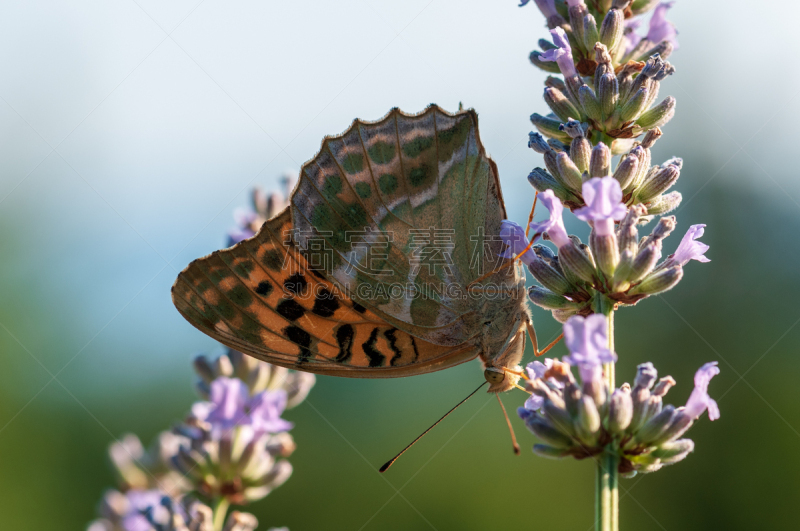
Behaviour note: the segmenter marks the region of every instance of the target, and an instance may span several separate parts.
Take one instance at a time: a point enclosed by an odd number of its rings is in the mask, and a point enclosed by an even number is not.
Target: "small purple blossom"
[[[210,401],[196,403],[192,408],[193,417],[211,424],[213,437],[219,438],[237,426],[250,426],[253,430],[255,438],[267,433],[276,433],[291,429],[292,424],[280,418],[285,407],[287,399],[285,391],[264,391],[255,395],[251,399],[247,386],[240,380],[235,378],[219,377],[211,383]]]
[[[602,364],[616,361],[617,357],[608,347],[608,325],[607,318],[601,314],[593,314],[585,317],[577,315],[570,317],[564,325],[564,341],[571,354],[564,357],[564,361],[579,368],[583,383],[596,379],[602,371]]]
[[[710,260],[704,254],[711,248],[706,244],[696,240],[704,235],[705,224],[695,224],[688,229],[676,251],[670,258],[671,265],[677,264],[683,266],[691,260],[696,260],[700,262],[709,262]]]
[[[630,18],[625,20],[624,24],[623,45],[626,55],[632,52],[642,39],[642,37],[635,31],[641,26],[641,19],[637,18]]]
[[[228,246],[230,246],[252,237],[256,234],[252,229],[252,225],[259,217],[257,213],[249,209],[239,208],[234,210],[233,216],[236,226],[228,232]]]
[[[599,237],[613,234],[614,221],[621,221],[628,211],[622,201],[622,192],[619,182],[612,177],[595,178],[583,183],[582,192],[586,205],[574,212],[577,218],[587,222],[593,221],[595,232]]]
[[[721,371],[717,366],[718,362],[710,362],[703,365],[697,372],[694,379],[695,386],[685,406],[684,413],[692,418],[698,418],[704,411],[708,410],[708,416],[711,421],[715,420],[721,417],[717,403],[709,396],[707,391],[710,380]]]
[[[538,195],[538,200],[549,210],[550,215],[547,220],[539,222],[530,222],[530,228],[537,233],[547,233],[553,243],[559,248],[570,243],[562,218],[563,212],[563,206],[561,202],[555,195],[552,190],[547,190]]]
[[[562,28],[558,27],[550,31],[554,44],[558,47],[546,51],[540,56],[543,61],[556,61],[562,74],[566,77],[572,77],[576,75],[576,71],[568,38],[565,32]]]
[[[526,366],[526,371],[528,378],[532,380],[537,379],[543,379],[545,374],[553,365],[554,359],[546,358],[543,363],[537,360],[530,363]],[[538,411],[544,403],[544,398],[533,393],[524,403],[524,408],[531,411]],[[563,389],[564,384],[551,377],[547,379],[548,383],[553,385],[556,389]]]
[[[162,505],[161,501],[166,494],[158,490],[131,490],[124,494],[128,504],[127,513],[122,517],[121,524],[122,528],[126,531],[150,531],[152,528],[150,521],[151,519],[158,523],[165,524],[169,523],[169,511]],[[149,520],[146,515],[149,509],[151,516]]]
[[[647,39],[653,43],[657,44],[663,41],[669,41],[676,50],[679,46],[677,40],[677,31],[672,23],[666,19],[666,13],[674,4],[674,2],[662,2],[656,7],[650,20]]]
[[[529,265],[537,258],[531,248],[526,251],[529,243],[523,228],[518,224],[509,220],[503,220],[501,223],[500,237],[508,247],[498,256],[508,259],[512,259],[525,251],[520,258],[523,263]]]

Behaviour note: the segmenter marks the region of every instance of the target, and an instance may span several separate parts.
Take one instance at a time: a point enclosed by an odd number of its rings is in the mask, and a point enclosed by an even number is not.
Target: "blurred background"
[[[184,321],[171,304],[169,289],[177,274],[191,260],[223,246],[234,208],[248,205],[252,185],[278,190],[279,175],[314,156],[324,135],[342,132],[354,118],[377,119],[395,105],[414,113],[432,102],[454,111],[460,102],[479,111],[482,140],[499,167],[510,217],[524,223],[533,195],[525,176],[542,158],[526,147],[530,113],[547,111],[541,95],[544,76],[526,57],[546,31],[534,3],[440,0],[307,2],[192,0],[90,0],[63,2],[35,1],[0,4],[0,329],[0,526],[4,529],[83,529],[113,477],[105,454],[109,442],[129,431],[146,441],[181,418],[195,399],[191,361],[197,353],[218,353],[223,349]],[[680,31],[680,48],[669,58],[678,70],[661,88],[678,99],[677,113],[653,151],[656,163],[678,154],[686,161],[676,189],[683,193],[678,232],[664,244],[671,253],[688,225],[705,222],[710,264],[690,263],[678,288],[617,314],[618,381],[631,381],[637,364],[648,360],[679,381],[668,401],[681,405],[691,392],[693,372],[706,361],[719,360],[722,374],[710,384],[723,416],[713,424],[704,419],[691,430],[697,451],[680,465],[621,483],[623,529],[788,529],[796,519],[795,495],[800,487],[800,323],[797,233],[800,229],[800,181],[794,164],[800,73],[784,50],[793,49],[798,5],[785,0],[761,4],[738,0],[678,1],[668,15]],[[513,457],[501,412],[491,396],[480,394],[452,415],[383,476],[376,468],[482,381],[477,361],[442,372],[407,379],[374,381],[320,377],[307,401],[285,415],[296,424],[292,479],[249,509],[266,527],[284,525],[299,530],[518,529],[591,529],[594,466],[588,462],[544,460],[529,452],[535,438],[513,419],[524,453]],[[540,343],[556,336],[560,328],[547,312],[533,308]],[[522,392],[503,396],[508,409],[523,404]]]

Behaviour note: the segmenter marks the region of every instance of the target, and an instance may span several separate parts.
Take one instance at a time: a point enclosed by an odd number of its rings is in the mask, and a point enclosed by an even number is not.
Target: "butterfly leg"
[[[534,355],[537,357],[544,355],[546,353],[558,343],[563,337],[563,333],[562,333],[542,350],[540,351],[538,348],[538,343],[536,333],[532,323],[530,320],[527,320],[526,325],[528,333],[534,349]]]

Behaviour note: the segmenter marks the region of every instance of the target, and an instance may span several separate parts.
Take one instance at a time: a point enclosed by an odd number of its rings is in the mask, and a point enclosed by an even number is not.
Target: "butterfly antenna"
[[[470,398],[488,382],[483,382],[483,383],[444,415],[431,426],[427,429],[393,458],[380,467],[379,471],[382,473],[386,471],[392,464],[418,441],[456,409]]]
[[[502,410],[511,436],[513,448],[515,455],[520,455],[520,448],[517,442],[513,428],[502,401],[499,396],[499,393],[494,393]]]

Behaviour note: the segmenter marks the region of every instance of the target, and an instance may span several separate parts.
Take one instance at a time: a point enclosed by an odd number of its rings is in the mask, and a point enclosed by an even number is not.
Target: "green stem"
[[[610,447],[598,457],[596,472],[596,487],[595,510],[596,530],[601,531],[619,531],[619,509],[618,472],[619,458],[615,448]],[[608,349],[614,352],[614,303],[603,295],[597,294],[594,306],[595,312],[605,315],[608,320]],[[604,364],[603,370],[610,394],[615,388],[615,363]]]
[[[213,502],[213,525],[214,531],[222,531],[230,504],[228,500],[224,497],[221,497]]]

